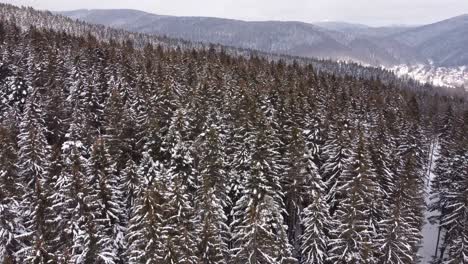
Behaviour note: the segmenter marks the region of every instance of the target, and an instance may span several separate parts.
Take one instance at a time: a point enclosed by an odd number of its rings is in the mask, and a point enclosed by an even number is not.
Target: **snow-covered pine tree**
[[[185,109],[179,107],[175,112],[170,121],[170,125],[167,129],[167,133],[162,144],[163,157],[165,163],[169,169],[180,176],[190,192],[190,196],[194,196],[192,192],[197,189],[197,180],[195,176],[192,153],[192,140],[190,140],[188,134],[190,130],[188,126],[189,122],[187,114]]]
[[[396,148],[394,137],[388,129],[389,123],[387,123],[383,114],[379,114],[374,123],[369,130],[369,142],[373,142],[369,146],[369,151],[374,169],[375,169],[376,179],[384,196],[388,197],[393,188],[393,184],[394,174],[392,170],[396,168],[392,165],[397,162],[392,158]],[[381,219],[386,217],[385,212],[389,208],[385,208],[388,203],[382,207],[382,211]],[[386,198],[384,202],[389,201]]]
[[[21,219],[18,210],[18,202],[8,197],[5,197],[4,194],[0,194],[1,195],[0,200],[0,261],[3,263],[14,263],[20,261],[15,254],[18,251],[25,246],[23,242],[18,239],[21,234],[25,232],[25,230],[21,223]],[[4,176],[5,171],[2,171],[0,177]]]
[[[136,148],[140,150],[144,148],[148,140],[154,136],[156,136],[160,129],[158,117],[152,112],[153,108],[153,103],[159,104],[160,103],[152,99],[155,98],[148,98],[148,96],[146,84],[141,81],[135,88],[128,91],[128,97],[126,101],[125,108],[127,108],[131,117],[132,117],[134,123],[134,133],[132,137],[135,139]],[[143,153],[135,153],[135,160],[141,159]]]
[[[89,111],[91,98],[91,93],[87,79],[85,66],[86,60],[81,57],[79,57],[70,65],[67,74],[67,79],[65,80],[66,88],[66,107],[64,111],[66,115],[71,116],[77,111],[79,111],[82,129],[80,129],[76,132],[82,133],[79,136],[80,140],[84,145],[89,146],[93,144],[93,140],[96,134],[95,129],[93,126],[93,113]]]
[[[187,184],[185,174],[183,171],[179,171],[175,165],[168,168],[167,174],[169,178],[169,184],[170,188],[168,192],[167,214],[165,223],[163,233],[171,250],[165,252],[164,259],[170,260],[174,263],[189,264],[199,263],[197,252],[198,236],[196,228],[196,223],[194,205],[188,190],[190,185]]]
[[[388,211],[388,215],[380,221],[379,239],[375,242],[378,250],[378,263],[389,264],[397,264],[412,263],[416,261],[411,243],[410,243],[419,232],[420,231],[411,225],[412,218],[412,214],[409,209],[412,205],[406,200],[407,193],[411,192],[410,187],[406,183],[406,179],[396,174],[390,174],[391,178],[387,187],[387,193],[388,195],[386,205]]]
[[[25,231],[21,219],[21,213],[19,205],[19,199],[22,195],[16,186],[15,179],[17,179],[17,170],[16,165],[17,155],[17,150],[15,144],[15,139],[10,127],[6,124],[0,123],[0,263],[12,263],[19,261],[14,254],[24,246],[23,241],[17,238]]]
[[[284,170],[281,181],[285,196],[284,199],[286,214],[286,222],[288,226],[288,238],[293,247],[293,253],[296,258],[300,258],[301,245],[301,241],[300,237],[302,233],[301,218],[301,214],[303,210],[310,202],[310,191],[309,187],[311,178],[313,173],[318,173],[314,160],[318,153],[318,147],[314,140],[317,130],[303,130],[295,126],[287,132],[288,136],[286,140],[288,141],[285,147],[285,153],[282,161]]]
[[[318,263],[316,264],[326,263],[328,251],[329,235],[333,226],[333,221],[329,214],[329,206],[326,200],[326,195],[325,186],[320,175],[317,167],[313,161],[316,149],[306,145],[302,149],[302,157],[298,156],[298,162],[303,164],[300,173],[304,174],[303,179],[304,190],[300,192],[306,201],[304,210],[302,211],[300,220],[303,230],[300,241],[301,263],[307,264]],[[310,131],[307,131],[305,137],[309,136]]]
[[[24,256],[23,260],[35,263],[46,263],[54,259],[53,253],[50,248],[50,244],[54,237],[52,225],[53,213],[50,207],[50,201],[51,189],[46,184],[49,180],[50,152],[50,148],[45,136],[46,131],[43,117],[44,114],[37,89],[27,100],[20,124],[20,132],[18,136],[18,158],[17,163],[19,183],[22,189],[21,205],[21,217],[26,230],[21,236],[25,239],[27,246],[22,248],[17,254]]]
[[[87,149],[81,140],[84,128],[83,119],[78,109],[73,114],[70,126],[65,137],[65,141],[62,146],[62,159],[63,169],[58,178],[54,187],[55,192],[52,196],[52,208],[56,212],[58,220],[56,228],[59,232],[57,239],[60,243],[57,253],[57,262],[62,263],[72,262],[77,263],[89,261],[95,258],[93,251],[96,241],[94,232],[95,230],[92,222],[94,210],[92,206],[94,201],[90,197],[90,187],[86,179]]]
[[[448,213],[441,218],[441,225],[448,230],[445,237],[445,245],[447,248],[447,253],[442,262],[448,264],[453,264],[468,263],[468,150],[468,145],[465,140],[465,147],[458,152],[453,158],[452,166],[453,174],[456,174],[456,180],[451,184],[452,188],[446,193],[446,197],[443,198],[447,204]]]
[[[450,229],[450,226],[442,223],[442,218],[449,214],[451,210],[447,208],[447,193],[451,191],[456,180],[457,176],[453,174],[454,170],[453,165],[453,159],[456,155],[456,151],[458,142],[454,141],[457,136],[456,128],[457,126],[457,118],[451,106],[449,106],[439,122],[438,133],[438,155],[433,172],[435,176],[432,180],[431,185],[431,203],[429,207],[430,210],[440,212],[440,216],[435,220],[439,222],[439,234],[446,233],[447,229]],[[447,242],[451,241],[449,233],[442,238],[440,245],[440,255],[435,258],[441,260],[447,247]]]
[[[154,160],[148,151],[143,154],[143,158],[137,172],[141,182],[136,192],[137,196],[135,202],[135,206],[131,208],[132,212],[125,238],[128,246],[125,253],[128,263],[169,264],[173,264],[176,259],[171,258],[167,258],[167,254],[171,254],[173,250],[171,243],[165,232],[165,226],[167,219],[168,185],[167,173],[162,164]]]
[[[345,164],[343,172],[337,184],[337,194],[342,198],[339,202],[335,217],[333,218],[337,221],[337,225],[331,233],[332,237],[330,243],[329,260],[333,263],[377,263],[374,256],[375,252],[374,246],[374,228],[371,210],[371,205],[378,194],[379,188],[376,181],[366,144],[366,140],[361,129],[357,133],[356,142]]]
[[[124,98],[125,94],[124,89],[122,86],[121,80],[115,80],[113,76],[109,82],[109,94],[104,109],[103,125],[104,137],[108,143],[109,153],[113,158],[116,163],[116,168],[119,173],[122,170],[129,159],[133,159],[137,158],[136,149],[137,144],[136,139],[137,130],[136,125],[136,116],[128,100],[125,102]]]
[[[127,143],[123,137],[123,124],[128,117],[124,115],[125,111],[124,106],[124,102],[119,88],[120,84],[112,77],[108,84],[110,87],[109,95],[104,106],[103,113],[103,136],[108,143],[109,147],[109,153],[113,158],[114,160],[118,161],[116,165],[118,168],[122,168],[125,163],[128,157],[124,157],[125,153],[123,144]]]
[[[322,158],[323,162],[320,169],[320,173],[325,183],[327,198],[327,200],[330,205],[330,214],[334,215],[341,197],[337,194],[337,185],[343,172],[345,160],[349,157],[349,147],[344,133],[347,133],[348,126],[346,123],[343,131],[335,131],[335,128],[331,127],[329,132],[328,139],[325,141],[322,152]]]
[[[228,251],[229,229],[227,225],[227,217],[225,213],[225,209],[230,202],[227,194],[228,186],[228,179],[226,169],[223,136],[220,128],[216,121],[218,113],[213,110],[211,115],[215,116],[208,119],[205,125],[205,130],[196,141],[199,145],[196,150],[199,155],[198,169],[200,186],[197,192],[196,199],[197,223],[197,233],[199,237],[198,248],[201,263],[208,264],[219,264],[226,263],[229,256]]]
[[[435,163],[434,173],[436,177],[433,180],[432,185],[432,189],[436,197],[446,191],[447,186],[441,185],[441,181],[445,181],[447,177],[451,170],[449,162],[450,157],[453,157],[453,148],[455,143],[454,140],[456,133],[455,129],[456,127],[456,118],[452,108],[449,107],[442,117],[439,123],[438,133],[439,155]],[[438,203],[431,206],[433,210],[444,211],[442,204]]]
[[[424,211],[426,207],[424,199],[424,188],[426,173],[426,160],[428,156],[425,152],[424,137],[421,133],[420,124],[420,116],[418,104],[415,98],[411,98],[408,104],[408,116],[407,120],[399,120],[399,124],[401,124],[400,133],[396,139],[398,161],[396,165],[395,175],[401,179],[405,188],[402,205],[404,208],[405,216],[411,228],[412,233],[408,233],[407,240],[410,245],[414,254],[414,259],[416,258],[417,252],[421,237],[421,230],[424,220]]]
[[[244,86],[237,87],[233,92],[236,95],[232,95],[238,100],[227,100],[228,104],[231,104],[231,109],[238,109],[238,111],[231,111],[228,117],[233,119],[230,129],[230,137],[225,138],[230,141],[226,148],[228,166],[229,182],[229,196],[231,203],[228,212],[231,212],[228,216],[228,224],[230,225],[233,220],[232,214],[233,208],[242,195],[243,183],[250,173],[251,157],[254,146],[252,143],[255,137],[254,128],[254,118],[249,118],[251,109],[254,105],[252,101],[252,96],[248,95]]]
[[[116,263],[123,259],[122,253],[124,245],[124,222],[125,218],[124,209],[124,202],[122,182],[119,175],[116,170],[116,165],[109,153],[107,144],[103,138],[98,138],[91,148],[91,154],[87,164],[87,179],[91,188],[90,193],[90,199],[93,199],[96,207],[94,223],[96,230],[96,235],[98,240],[96,252],[96,257],[101,259],[104,263]]]
[[[165,138],[162,146],[165,159],[164,161],[167,169],[167,176],[169,180],[167,211],[167,217],[164,228],[164,233],[167,237],[171,249],[164,258],[179,263],[189,264],[190,263],[197,263],[198,259],[196,250],[197,248],[197,238],[195,225],[194,194],[196,192],[198,185],[192,156],[191,143],[186,137],[188,132],[187,125],[186,114],[184,109],[178,109],[172,118]]]
[[[283,215],[284,207],[282,200],[283,196],[277,173],[278,167],[278,158],[277,153],[274,148],[278,145],[271,127],[261,113],[258,113],[257,120],[257,131],[255,131],[255,135],[248,144],[252,144],[252,148],[253,152],[249,161],[250,165],[250,172],[243,181],[242,192],[241,198],[237,201],[233,211],[233,221],[231,225],[232,239],[232,246],[230,263],[234,264],[241,263],[255,264],[260,263],[296,263],[295,259],[291,257],[291,248],[287,236],[287,227],[284,223]]]
[[[103,121],[103,115],[104,105],[108,96],[109,96],[108,85],[106,77],[106,69],[108,62],[108,58],[106,52],[100,47],[95,47],[93,48],[85,49],[83,55],[83,59],[87,61],[82,65],[86,67],[86,82],[83,86],[82,95],[87,108],[86,114],[88,115],[87,120],[92,128],[97,132],[100,132]],[[98,40],[92,35],[87,35],[87,40],[91,45]]]
[[[433,208],[440,210],[440,227],[444,229],[443,241],[438,259],[443,263],[465,263],[468,259],[468,224],[468,194],[467,190],[468,184],[468,154],[467,150],[468,146],[468,137],[462,131],[466,131],[468,118],[467,111],[464,116],[454,116],[450,109],[446,117],[452,115],[451,122],[446,122],[440,137],[441,150],[435,168],[436,177],[433,182],[435,191]],[[465,128],[460,131],[453,129],[457,127]]]
[[[138,167],[136,163],[131,159],[129,159],[126,164],[124,169],[121,172],[121,177],[123,190],[123,194],[125,210],[126,220],[129,220],[134,207],[136,204],[137,197],[139,196],[140,187],[142,179],[138,173]]]

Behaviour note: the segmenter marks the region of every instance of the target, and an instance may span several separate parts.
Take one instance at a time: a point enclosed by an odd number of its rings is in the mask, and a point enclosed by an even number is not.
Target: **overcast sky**
[[[95,8],[106,9],[126,8],[142,10],[153,13],[165,15],[190,16],[206,16],[230,18],[248,20],[289,20],[309,22],[326,21],[344,21],[378,26],[394,24],[424,24],[463,14],[468,14],[468,0],[134,0],[130,1],[126,0],[0,0],[2,2],[30,6],[40,9],[59,11],[79,9],[91,9]]]

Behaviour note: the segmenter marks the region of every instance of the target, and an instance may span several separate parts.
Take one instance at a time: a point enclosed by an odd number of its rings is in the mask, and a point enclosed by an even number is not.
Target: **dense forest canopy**
[[[180,39],[169,38],[165,36],[159,36],[121,30],[88,23],[78,20],[74,20],[57,14],[53,14],[47,11],[38,11],[32,8],[26,7],[17,8],[16,6],[0,3],[0,16],[3,21],[15,24],[22,29],[27,29],[32,26],[39,29],[53,30],[59,32],[63,32],[75,36],[86,36],[91,35],[99,41],[106,42],[115,42],[119,44],[130,43],[135,49],[142,49],[148,45],[158,46],[164,50],[180,49],[186,51],[194,49],[197,50],[205,50],[212,49],[216,51],[225,53],[235,57],[239,56],[247,58],[254,57],[261,57],[271,61],[282,61],[288,63],[297,63],[301,65],[312,65],[317,72],[323,72],[339,76],[353,76],[354,78],[373,79],[378,79],[385,83],[390,84],[408,89],[417,90],[439,94],[443,94],[458,95],[462,97],[467,97],[468,92],[462,89],[449,89],[442,87],[433,87],[429,85],[423,85],[409,78],[399,78],[391,71],[376,67],[364,66],[354,62],[346,62],[342,61],[338,62],[330,60],[322,60],[279,54],[267,53],[257,50],[225,46],[214,43],[210,44],[199,42],[190,42]]]
[[[140,47],[130,38],[126,41],[102,40],[90,26],[81,33],[64,31],[53,23],[37,27],[18,25],[12,17],[4,14],[0,29],[0,263],[289,263],[417,263],[424,213],[427,207],[441,212],[437,219],[442,231],[441,250],[436,263],[466,263],[468,259],[468,115],[465,99],[429,90],[411,83],[356,75],[317,70],[314,64],[292,63],[255,56],[243,56],[212,48],[179,48],[148,42]],[[436,145],[440,149],[434,172],[432,202],[427,205],[424,199],[431,151]],[[12,10],[23,15],[35,11],[2,6],[7,14]],[[71,28],[81,26],[70,21]]]

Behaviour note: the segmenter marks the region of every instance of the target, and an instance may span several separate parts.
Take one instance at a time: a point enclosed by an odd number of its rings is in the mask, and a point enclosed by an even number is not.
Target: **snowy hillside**
[[[429,83],[438,86],[448,87],[452,88],[459,87],[463,87],[468,90],[468,67],[466,66],[454,67],[450,68],[446,67],[436,67],[432,65],[416,64],[418,65],[398,65],[390,68],[395,74],[401,77],[407,76],[412,78],[422,83]]]

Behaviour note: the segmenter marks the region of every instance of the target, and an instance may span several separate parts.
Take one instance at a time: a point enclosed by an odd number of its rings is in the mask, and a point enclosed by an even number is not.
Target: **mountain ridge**
[[[295,21],[250,21],[222,18],[187,16],[172,16],[160,15],[132,9],[85,9],[87,10],[64,11],[58,12],[59,14],[93,23],[144,33],[155,34],[184,39],[191,41],[217,43],[224,45],[255,49],[267,52],[335,60],[353,60],[376,66],[392,66],[402,64],[426,64],[430,62],[444,66],[460,66],[468,64],[468,51],[464,50],[463,46],[468,46],[468,39],[455,37],[465,32],[463,22],[468,15],[462,15],[427,25],[402,27],[375,27],[338,21],[310,23]],[[429,30],[439,41],[429,42],[428,34],[423,33],[429,26]],[[454,25],[454,31],[447,30],[447,23]],[[439,31],[433,31],[431,27],[438,27]],[[450,38],[450,43],[443,41]]]

